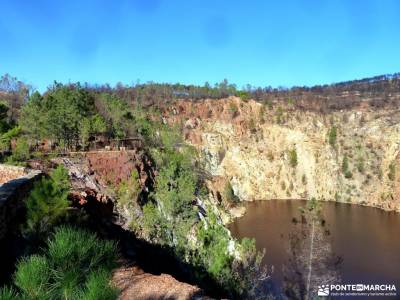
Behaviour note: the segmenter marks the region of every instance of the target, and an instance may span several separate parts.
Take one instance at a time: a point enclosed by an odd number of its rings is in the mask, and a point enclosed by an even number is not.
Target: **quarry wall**
[[[349,109],[324,113],[301,110],[286,102],[271,104],[258,103],[252,100],[244,101],[237,97],[230,97],[219,101],[207,100],[194,102],[190,101],[178,101],[164,112],[164,117],[169,123],[182,124],[186,141],[198,149],[207,169],[213,177],[213,189],[223,190],[225,181],[229,181],[236,195],[243,201],[278,199],[309,199],[313,197],[321,200],[343,202],[378,207],[383,209],[400,211],[400,109],[375,109],[363,105]]]

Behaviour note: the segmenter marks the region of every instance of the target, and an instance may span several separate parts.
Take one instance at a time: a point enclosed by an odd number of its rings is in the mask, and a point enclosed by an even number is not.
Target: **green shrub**
[[[1,135],[0,138],[0,150],[10,150],[11,146],[11,141],[12,139],[17,137],[21,132],[21,128],[18,126],[17,126],[10,129],[6,132]]]
[[[205,269],[208,274],[233,298],[238,297],[238,299],[254,297],[253,291],[261,281],[259,280],[262,269],[260,266],[263,255],[256,250],[254,239],[244,239],[239,243],[235,243],[235,249],[240,255],[240,259],[236,259],[228,250],[230,239],[229,231],[222,225],[217,222],[217,218],[212,212],[208,212],[207,226],[200,226],[197,237],[199,245],[194,255],[194,263]]]
[[[29,145],[26,138],[19,138],[16,143],[16,145],[12,155],[15,160],[20,161],[24,161],[30,158],[30,152]]]
[[[101,115],[96,114],[96,115],[89,117],[83,119],[82,122],[80,129],[80,135],[82,144],[84,147],[87,146],[89,138],[97,134],[105,133],[107,130],[107,124],[103,117],[99,116]]]
[[[139,178],[138,174],[136,170],[133,170],[129,179],[121,182],[118,187],[117,192],[117,205],[123,207],[137,202],[137,199],[141,191],[141,187],[139,182]]]
[[[232,263],[233,257],[229,255],[228,250],[229,237],[225,231],[225,228],[216,224],[212,224],[209,228],[206,229],[202,226],[198,234],[199,241],[202,242],[204,247],[202,249],[201,254],[205,264],[208,272],[215,278],[220,282],[226,280],[230,280],[227,278],[230,274],[229,266]]]
[[[337,135],[337,127],[335,126],[331,126],[333,127],[329,130],[328,135],[329,144],[333,147],[337,146],[336,145]]]
[[[394,181],[395,180],[396,170],[394,162],[393,162],[391,163],[390,163],[389,167],[388,178],[392,181]]]
[[[149,234],[148,238],[153,238],[157,242],[179,248],[178,244],[186,241],[188,232],[195,221],[197,212],[196,207],[192,204],[195,198],[196,188],[198,180],[192,165],[192,155],[190,150],[186,151],[185,148],[181,148],[179,152],[172,149],[168,149],[158,152],[159,160],[158,158],[159,171],[156,180],[155,189],[151,196],[154,201],[145,205],[143,212],[145,234]]]
[[[47,248],[42,256],[37,255],[33,255],[22,260],[18,263],[15,275],[15,286],[18,287],[21,298],[26,299],[83,299],[87,300],[102,299],[107,300],[116,299],[117,295],[117,290],[109,285],[112,270],[116,265],[116,254],[117,248],[114,242],[101,240],[94,234],[80,229],[76,229],[69,227],[60,227],[56,229],[52,238],[48,240]],[[11,293],[10,291],[2,290],[2,294]]]
[[[246,102],[250,99],[251,96],[250,93],[242,90],[240,92],[239,90],[236,94],[236,96],[240,97],[241,99],[242,100]]]
[[[183,141],[182,136],[178,127],[172,128],[173,129],[166,127],[161,127],[159,130],[159,135],[160,139],[159,144],[160,147],[164,147],[167,151],[164,153],[168,155],[172,155],[172,154],[177,147],[183,143]]]
[[[94,273],[94,272],[90,274],[86,283],[85,288],[82,294],[79,298],[79,300],[104,300],[117,299],[119,293],[118,289],[117,289],[109,285],[110,278],[109,273],[105,271],[101,271]]]
[[[156,241],[162,243],[167,242],[163,240],[165,238],[166,220],[161,216],[156,206],[152,203],[146,203],[143,208],[143,220],[142,224],[143,230],[144,235],[151,240]]]
[[[289,150],[289,162],[291,167],[295,168],[297,166],[298,162],[297,153],[295,148],[291,149],[293,150]]]
[[[265,270],[261,263],[266,251],[259,252],[256,247],[255,239],[243,238],[240,242],[239,246],[239,250],[241,257],[241,262],[232,269],[243,278],[236,283],[236,290],[240,292],[239,294],[245,296],[249,299],[256,298],[260,293],[255,292],[259,287],[263,285],[263,281],[259,279],[265,275]],[[268,298],[264,291],[262,294]]]
[[[10,126],[10,125],[7,119],[8,119],[7,112],[9,111],[9,107],[6,101],[4,101],[0,100],[0,134],[2,134],[8,130]]]
[[[346,154],[343,158],[342,165],[342,172],[345,174],[349,169],[349,164],[347,155]]]
[[[166,151],[163,158],[164,164],[159,171],[156,181],[155,191],[153,195],[155,199],[161,203],[165,214],[174,217],[179,216],[185,218],[192,218],[195,214],[192,203],[193,202],[197,181],[197,176],[193,171],[190,153],[170,151]]]
[[[115,260],[116,246],[114,242],[108,241],[100,241],[97,235],[84,230],[63,226],[56,229],[53,237],[48,242],[48,249],[47,253],[50,261],[62,271],[67,271],[72,268],[79,268],[81,273],[80,276],[85,276],[94,270],[103,269],[111,271],[115,264]]]
[[[13,288],[6,286],[1,288],[0,289],[0,299],[3,300],[23,300]]]
[[[306,185],[307,183],[307,178],[305,174],[303,174],[302,177],[302,181],[303,185]]]
[[[349,170],[347,170],[344,174],[345,178],[350,179],[354,176],[353,175],[351,171]]]
[[[354,176],[353,175],[351,171],[349,169],[349,164],[347,155],[346,154],[343,158],[342,165],[342,171],[345,177],[345,178],[350,179]]]
[[[225,185],[223,195],[226,200],[231,203],[236,204],[240,202],[240,199],[236,196],[232,187],[232,186],[228,180]]]
[[[49,298],[49,293],[48,288],[46,285],[52,276],[48,259],[45,257],[37,255],[33,255],[24,259],[19,262],[17,267],[17,271],[15,275],[15,285],[21,290],[24,295],[28,296],[28,298],[33,299]]]
[[[17,139],[15,147],[13,150],[11,155],[6,159],[6,163],[14,165],[26,166],[26,161],[31,157],[30,152],[30,148],[27,140],[25,137],[21,137]],[[9,144],[11,143],[9,139],[7,138],[4,139],[9,141],[4,141],[5,144]],[[8,136],[8,132],[2,136]],[[7,146],[3,147],[6,151],[7,147]],[[12,131],[11,134],[13,134]]]
[[[66,214],[69,203],[68,199],[67,199],[69,191],[69,179],[67,171],[64,167],[60,166],[51,172],[51,173],[49,178],[43,178],[35,184],[26,202],[27,212],[27,223],[24,231],[28,234],[39,235],[44,235],[49,232],[50,228],[60,222]]]
[[[357,169],[360,173],[364,173],[365,169],[364,158],[362,157],[360,157],[357,162],[357,166],[356,164]]]

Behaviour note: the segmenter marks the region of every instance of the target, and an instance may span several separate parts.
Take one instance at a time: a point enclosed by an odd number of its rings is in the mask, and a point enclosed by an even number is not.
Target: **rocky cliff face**
[[[296,110],[290,103],[276,103],[262,104],[251,100],[247,102],[235,97],[220,100],[207,100],[199,102],[180,101],[174,104],[164,114],[167,122],[182,124],[184,128],[185,139],[199,150],[207,168],[214,178],[210,183],[211,189],[223,189],[221,182],[230,182],[236,195],[242,200],[293,199],[314,197],[325,200],[330,200],[376,206],[384,209],[400,211],[400,120],[400,110],[375,109],[363,104],[346,111],[336,111],[326,114],[309,111]]]

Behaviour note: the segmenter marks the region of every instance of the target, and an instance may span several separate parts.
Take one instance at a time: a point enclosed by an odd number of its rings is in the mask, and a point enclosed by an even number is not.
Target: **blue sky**
[[[225,78],[239,86],[249,83],[258,86],[286,86],[328,83],[400,71],[400,1],[378,0],[374,1],[362,0],[271,1],[200,0],[196,1],[154,0],[50,1],[0,0],[0,74],[9,73],[43,90],[55,80],[62,82],[74,81],[114,84],[119,81],[129,84],[139,81],[174,82],[201,84],[207,81],[214,83]]]

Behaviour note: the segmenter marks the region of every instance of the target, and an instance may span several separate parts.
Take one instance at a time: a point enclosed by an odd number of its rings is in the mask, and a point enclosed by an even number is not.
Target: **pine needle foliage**
[[[46,249],[42,255],[33,255],[23,259],[18,264],[14,279],[14,283],[18,291],[8,288],[0,290],[0,299],[37,299],[44,300],[51,299],[104,300],[116,299],[118,291],[109,284],[112,269],[116,266],[116,254],[117,248],[114,242],[99,239],[97,235],[84,230],[63,226],[57,228],[52,237],[48,240]]]
[[[59,223],[66,214],[69,203],[68,199],[67,199],[70,187],[67,170],[63,167],[59,166],[50,174],[49,178],[43,178],[35,184],[26,202],[27,212],[27,222],[24,230],[27,235],[32,234],[36,235],[45,234],[53,226]]]

